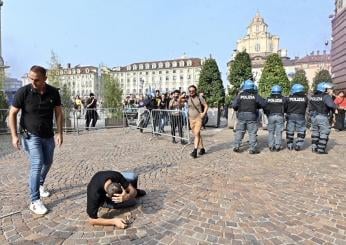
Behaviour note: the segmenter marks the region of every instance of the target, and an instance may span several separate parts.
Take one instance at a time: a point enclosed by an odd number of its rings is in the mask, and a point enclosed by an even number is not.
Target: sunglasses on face
[[[195,90],[189,90],[190,93],[195,93]]]

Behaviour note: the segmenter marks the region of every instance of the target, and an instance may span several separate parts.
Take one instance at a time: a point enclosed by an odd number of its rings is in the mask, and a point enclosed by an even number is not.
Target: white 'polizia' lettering
[[[255,96],[253,95],[242,95],[241,94],[240,99],[249,100],[254,100],[255,98]]]
[[[273,99],[275,98],[268,98],[268,102],[273,103],[282,103],[283,101],[283,100],[279,98]]]
[[[289,101],[298,102],[305,102],[305,98],[301,97],[291,97],[290,96]]]
[[[313,101],[323,101],[323,98],[321,97],[311,97],[310,100]]]

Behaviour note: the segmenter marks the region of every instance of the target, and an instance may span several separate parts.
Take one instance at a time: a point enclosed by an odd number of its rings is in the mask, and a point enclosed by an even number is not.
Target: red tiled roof
[[[297,64],[305,63],[309,64],[314,63],[319,63],[323,62],[330,61],[330,54],[321,54],[323,55],[317,54],[319,55],[308,55],[297,60],[296,63]]]

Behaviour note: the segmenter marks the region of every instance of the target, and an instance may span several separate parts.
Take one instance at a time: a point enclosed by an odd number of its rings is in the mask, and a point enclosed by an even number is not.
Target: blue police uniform
[[[337,109],[337,107],[333,100],[331,96],[325,93],[325,84],[318,84],[317,89],[314,95],[312,95],[309,101],[309,110],[311,118],[311,131],[312,151],[321,154],[327,154],[326,149],[330,132],[331,132],[331,129],[329,121],[329,115],[331,111]]]
[[[274,151],[274,150],[278,151],[282,149],[282,134],[284,127],[284,116],[285,110],[286,98],[281,95],[282,87],[275,85],[277,86],[273,86],[272,92],[271,96],[267,98],[266,102],[267,102],[266,106],[264,110],[268,117],[268,143],[270,151]]]
[[[301,84],[296,84],[292,86],[292,94],[288,97],[286,106],[287,118],[287,132],[286,134],[287,146],[290,151],[294,149],[298,151],[302,149],[304,144],[304,141],[306,133],[306,121],[305,116],[308,103],[308,99],[304,92],[304,88]],[[297,131],[297,137],[294,143],[294,135]]]
[[[235,99],[232,104],[232,108],[237,112],[237,117],[238,121],[236,127],[236,133],[234,143],[234,151],[238,152],[246,131],[247,130],[249,134],[250,152],[252,154],[258,153],[260,152],[256,149],[257,145],[257,133],[258,129],[257,120],[257,115],[256,113],[259,108],[264,108],[266,103],[264,99],[256,93],[254,89],[254,85],[250,86],[245,86],[247,85],[246,80],[244,87],[244,91],[239,94]]]

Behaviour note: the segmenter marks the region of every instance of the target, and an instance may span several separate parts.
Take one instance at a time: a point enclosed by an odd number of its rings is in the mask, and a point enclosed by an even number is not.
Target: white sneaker
[[[30,210],[34,212],[36,214],[43,215],[47,213],[48,211],[48,210],[44,205],[40,199],[38,200],[37,200],[33,202],[31,202],[30,206]]]
[[[50,196],[50,192],[46,191],[44,187],[45,186],[41,186],[41,184],[39,188],[40,196],[43,197],[49,197]]]

